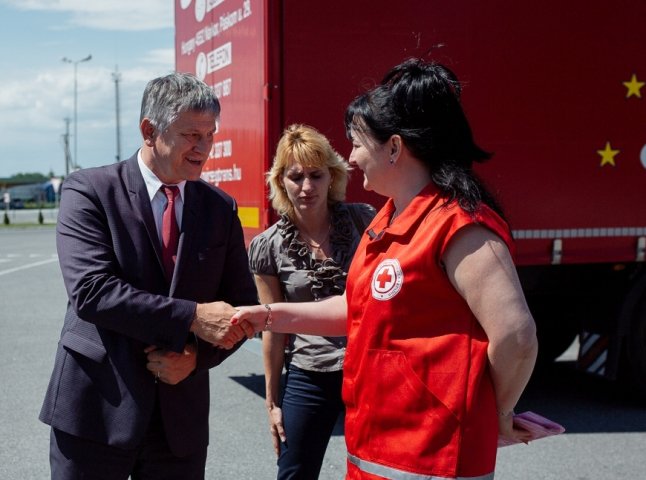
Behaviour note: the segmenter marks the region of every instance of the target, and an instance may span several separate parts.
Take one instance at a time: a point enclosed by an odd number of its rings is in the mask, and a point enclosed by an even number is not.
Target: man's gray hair
[[[179,114],[188,111],[212,112],[218,117],[220,113],[220,104],[215,94],[211,88],[192,74],[175,72],[152,80],[148,83],[144,91],[141,108],[140,123],[144,118],[148,118],[157,131],[163,132],[176,120]]]

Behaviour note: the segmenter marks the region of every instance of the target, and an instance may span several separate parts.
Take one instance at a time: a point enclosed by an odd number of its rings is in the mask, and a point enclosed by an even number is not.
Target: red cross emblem
[[[374,272],[371,284],[371,290],[373,298],[380,300],[388,300],[394,297],[401,289],[404,279],[403,273],[400,265],[397,259],[384,259],[377,267]]]
[[[391,282],[393,277],[391,273],[390,272],[390,267],[385,267],[387,268],[383,268],[379,274],[376,279],[379,285],[377,286],[381,289],[385,288],[385,286]]]

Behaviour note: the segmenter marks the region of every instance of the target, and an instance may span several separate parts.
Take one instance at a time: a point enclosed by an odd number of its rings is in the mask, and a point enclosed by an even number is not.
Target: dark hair
[[[427,166],[433,182],[447,198],[447,203],[455,200],[466,212],[474,213],[483,202],[500,213],[500,208],[476,176],[472,169],[473,162],[483,162],[492,156],[475,144],[469,124],[460,103],[461,86],[453,71],[442,65],[413,58],[396,66],[387,73],[380,84],[352,101],[345,112],[345,122],[346,134],[351,138],[351,131],[364,131],[383,145],[393,135],[399,135],[411,154]]]

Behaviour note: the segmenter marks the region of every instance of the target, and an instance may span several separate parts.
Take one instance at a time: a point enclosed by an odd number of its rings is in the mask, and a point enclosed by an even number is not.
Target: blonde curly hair
[[[295,162],[305,167],[312,168],[328,168],[332,178],[332,182],[328,194],[328,204],[330,205],[344,200],[349,177],[350,167],[343,157],[332,148],[327,138],[313,127],[302,124],[292,124],[285,129],[278,143],[273,163],[266,180],[270,190],[269,197],[273,207],[280,215],[287,214],[292,220],[294,216],[294,207],[289,199],[281,181],[286,169]]]

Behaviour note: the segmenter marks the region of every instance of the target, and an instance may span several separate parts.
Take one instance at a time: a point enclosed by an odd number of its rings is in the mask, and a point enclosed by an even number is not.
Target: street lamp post
[[[77,144],[77,89],[77,65],[80,63],[89,61],[92,57],[90,53],[87,57],[75,61],[65,57],[62,60],[63,62],[73,64],[74,68],[74,157],[72,163],[73,170],[78,167]]]
[[[121,148],[120,125],[120,106],[119,87],[119,83],[121,79],[121,75],[118,71],[118,66],[115,66],[115,72],[111,75],[115,83],[116,124],[116,162],[121,161]]]
[[[65,124],[65,132],[62,136],[63,140],[63,145],[65,161],[65,177],[69,176],[71,157],[69,145],[69,140],[70,134],[69,130],[70,118],[66,117],[64,120]]]

